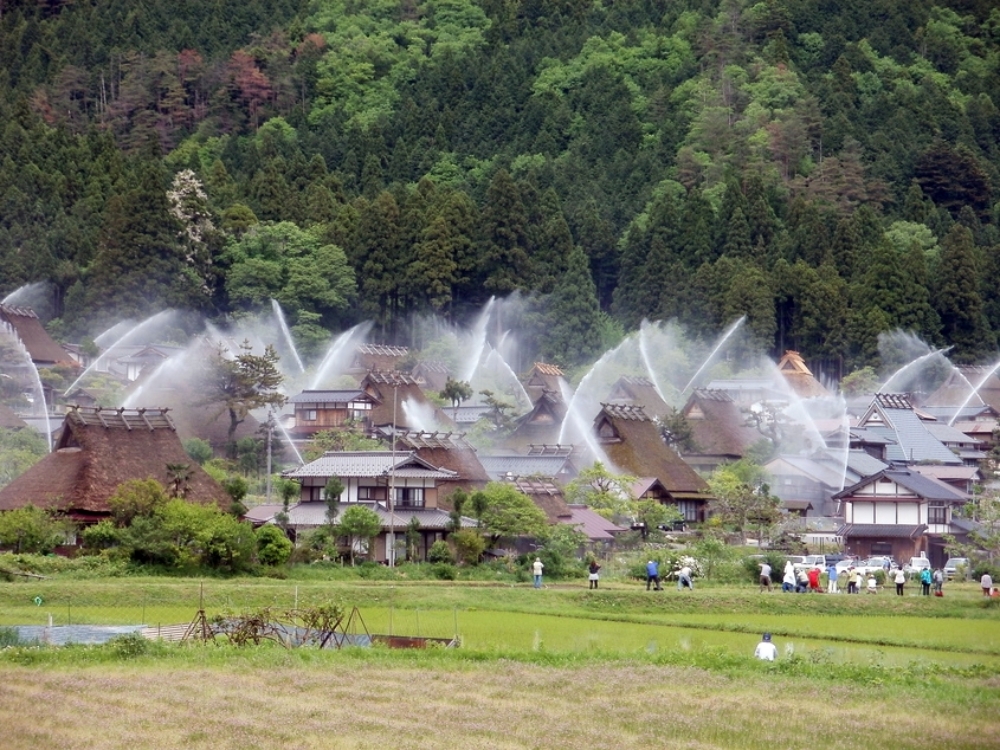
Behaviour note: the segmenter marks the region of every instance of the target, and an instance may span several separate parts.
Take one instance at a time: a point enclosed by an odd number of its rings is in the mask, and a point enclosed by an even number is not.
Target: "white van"
[[[928,558],[922,556],[920,557],[912,557],[904,567],[905,572],[913,574],[917,574],[926,569],[930,569],[931,565]]]

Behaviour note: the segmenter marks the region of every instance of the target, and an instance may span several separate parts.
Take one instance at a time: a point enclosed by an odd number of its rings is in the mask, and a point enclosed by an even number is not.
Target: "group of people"
[[[646,590],[662,590],[659,568],[659,562],[654,560],[649,560],[646,566]],[[686,588],[692,590],[694,589],[691,566],[684,565],[676,571],[677,581],[677,588],[679,591]]]

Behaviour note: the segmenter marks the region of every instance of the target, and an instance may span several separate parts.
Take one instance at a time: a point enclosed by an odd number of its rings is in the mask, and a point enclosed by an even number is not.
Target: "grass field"
[[[370,631],[431,636],[462,635],[461,649],[412,652],[371,649],[328,651],[150,644],[142,654],[121,646],[17,647],[0,650],[0,745],[4,748],[424,748],[855,748],[1000,747],[1000,608],[985,605],[974,585],[953,585],[945,598],[759,594],[754,587],[701,587],[694,592],[646,592],[634,583],[610,581],[598,592],[587,591],[585,583],[558,583],[538,592],[526,586],[418,582],[137,579],[60,580],[0,583],[0,625],[74,622],[100,624],[171,624],[189,621],[201,603],[209,613],[264,606],[282,609],[334,600],[358,607]],[[782,656],[771,665],[750,657],[761,631],[772,630]]]

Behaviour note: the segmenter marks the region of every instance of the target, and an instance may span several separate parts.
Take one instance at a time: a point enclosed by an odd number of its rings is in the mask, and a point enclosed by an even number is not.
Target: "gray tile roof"
[[[371,400],[361,389],[354,389],[352,390],[306,390],[288,399],[288,403],[347,403],[363,397],[367,400]]]
[[[869,431],[892,438],[896,444],[887,446],[887,460],[901,462],[937,461],[944,463],[962,463],[960,459],[929,431],[906,397],[899,394],[877,394],[864,420],[864,425]],[[872,420],[877,414],[881,416],[882,422]]]
[[[868,477],[836,494],[833,498],[844,498],[853,496],[856,490],[878,481],[884,477],[910,490],[924,500],[935,500],[956,503],[964,503],[968,501],[968,495],[954,487],[932,477],[923,475],[913,470],[905,469],[888,469]],[[864,495],[863,500],[894,502],[898,500],[895,495],[882,495],[874,497]]]
[[[879,538],[915,539],[922,535],[927,529],[926,525],[853,524],[852,524],[846,524],[838,530],[838,536],[857,538],[861,537],[868,538],[874,537]]]
[[[442,480],[452,479],[457,476],[454,472],[434,467],[412,453],[384,451],[370,452],[330,452],[312,462],[285,474],[288,478],[321,477],[359,477],[370,478],[387,476],[391,473],[400,478],[434,478]]]

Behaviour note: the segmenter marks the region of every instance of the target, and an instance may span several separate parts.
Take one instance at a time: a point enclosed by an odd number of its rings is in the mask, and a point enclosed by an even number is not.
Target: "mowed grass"
[[[407,654],[367,659],[347,653],[299,654],[230,654],[216,648],[203,665],[166,666],[155,662],[70,669],[5,667],[0,687],[3,747],[12,750],[46,747],[136,750],[171,748],[245,749],[250,748],[663,748],[895,748],[979,748],[996,746],[1000,732],[994,702],[978,702],[973,687],[960,683],[858,690],[856,686],[764,673],[729,676],[704,669],[602,661],[575,666],[555,666],[504,660],[473,662],[438,658],[410,659]]]
[[[754,587],[701,587],[695,592],[647,592],[632,582],[616,582],[591,593],[579,582],[559,583],[537,592],[528,586],[474,585],[439,582],[305,582],[265,580],[203,581],[149,578],[84,581],[46,580],[0,586],[0,624],[43,624],[47,617],[97,624],[176,624],[190,621],[202,603],[208,613],[271,605],[278,611],[333,600],[358,607],[370,631],[438,637],[462,636],[461,649],[411,652],[376,649],[329,651],[152,644],[152,653],[127,660],[111,646],[0,650],[0,748],[373,748],[377,747],[560,748],[819,748],[1000,747],[1000,670],[996,646],[1000,608],[987,608],[970,587],[936,603],[917,598],[758,595]],[[782,656],[773,665],[754,661],[751,652],[763,629],[773,631]]]

